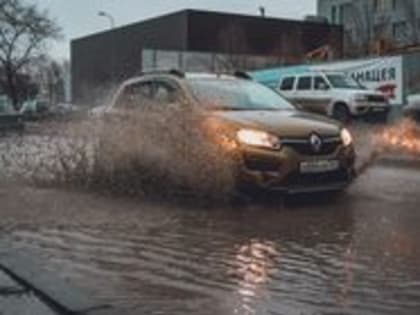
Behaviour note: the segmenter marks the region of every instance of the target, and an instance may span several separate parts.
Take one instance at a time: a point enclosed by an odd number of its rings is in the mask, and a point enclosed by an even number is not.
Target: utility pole
[[[266,10],[264,6],[259,6],[259,9],[258,7],[261,17],[265,17],[266,15]]]

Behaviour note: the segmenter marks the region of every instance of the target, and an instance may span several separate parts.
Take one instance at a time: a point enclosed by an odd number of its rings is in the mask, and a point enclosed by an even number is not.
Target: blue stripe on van
[[[283,77],[293,75],[301,74],[310,71],[310,66],[306,65],[302,65],[298,66],[294,66],[279,68],[275,68],[269,69],[250,72],[249,73],[254,80],[260,83],[274,88],[278,87],[279,82]]]

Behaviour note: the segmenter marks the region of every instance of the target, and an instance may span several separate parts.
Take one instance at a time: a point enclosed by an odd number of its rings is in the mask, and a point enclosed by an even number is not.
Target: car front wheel
[[[332,113],[332,117],[337,120],[343,123],[349,123],[351,120],[351,116],[350,112],[348,108],[345,104],[339,104],[335,105]]]

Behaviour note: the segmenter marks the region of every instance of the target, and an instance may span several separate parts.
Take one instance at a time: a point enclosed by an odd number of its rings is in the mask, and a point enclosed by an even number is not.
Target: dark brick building
[[[325,45],[330,45],[335,57],[340,57],[342,53],[342,27],[312,22],[281,19],[192,10],[185,10],[81,38],[73,40],[71,44],[72,78],[72,94],[74,102],[85,102],[90,100],[98,89],[105,88],[112,82],[116,83],[141,71],[143,63],[143,54],[145,49],[176,51],[182,51],[275,57],[282,63],[297,63],[302,61],[305,54]]]

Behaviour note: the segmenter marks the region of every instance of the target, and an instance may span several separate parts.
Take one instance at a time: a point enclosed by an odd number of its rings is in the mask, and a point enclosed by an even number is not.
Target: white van
[[[347,122],[354,118],[360,117],[373,116],[381,120],[386,120],[390,109],[390,105],[386,97],[382,93],[367,89],[352,78],[340,72],[311,71],[298,74],[286,75],[281,78],[277,89],[288,99],[293,103],[298,105],[304,110],[330,116],[343,122]]]

